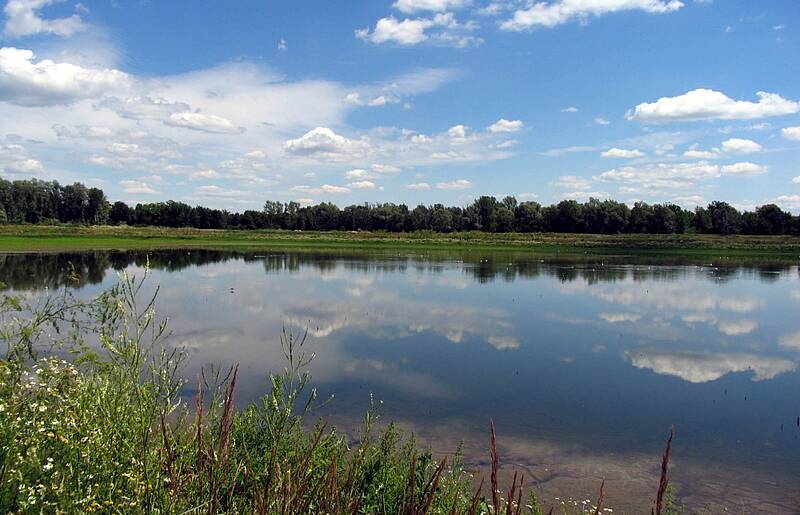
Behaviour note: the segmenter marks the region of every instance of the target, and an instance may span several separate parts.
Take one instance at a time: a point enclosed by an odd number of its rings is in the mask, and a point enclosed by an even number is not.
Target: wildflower
[[[51,470],[53,467],[53,462],[52,458],[47,458],[47,462],[43,467],[44,470],[47,471]]]

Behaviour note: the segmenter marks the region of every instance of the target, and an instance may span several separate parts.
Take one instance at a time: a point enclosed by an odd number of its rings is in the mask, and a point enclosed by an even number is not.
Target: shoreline
[[[199,248],[256,249],[343,249],[384,250],[533,251],[541,253],[579,253],[606,254],[610,253],[670,255],[721,256],[779,256],[800,259],[800,236],[730,236],[687,234],[656,235],[652,234],[624,234],[612,235],[557,233],[434,233],[332,232],[289,231],[181,229],[151,227],[75,226],[22,226],[0,226],[0,252],[17,252],[92,250],[181,249]]]

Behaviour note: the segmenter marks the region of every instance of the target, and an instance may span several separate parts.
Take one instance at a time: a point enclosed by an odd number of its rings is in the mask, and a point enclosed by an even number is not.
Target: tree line
[[[800,235],[800,218],[773,204],[763,205],[752,211],[740,211],[726,202],[716,201],[690,211],[675,204],[652,204],[637,202],[631,207],[621,202],[592,199],[583,203],[568,199],[546,207],[534,201],[518,202],[512,195],[499,200],[491,196],[482,196],[467,206],[421,205],[411,208],[404,204],[384,203],[352,205],[342,208],[332,203],[303,206],[296,202],[267,201],[262,210],[247,210],[242,213],[191,205],[176,201],[140,203],[132,207],[121,201],[110,203],[101,189],[87,187],[79,183],[61,186],[57,181],[25,180],[8,181],[0,178],[0,224],[13,223],[49,224],[66,223],[189,227],[205,229],[254,229],[376,231],[403,232],[419,231],[450,232],[462,231],[595,233],[600,234],[633,233],[669,234],[691,232],[706,234]]]

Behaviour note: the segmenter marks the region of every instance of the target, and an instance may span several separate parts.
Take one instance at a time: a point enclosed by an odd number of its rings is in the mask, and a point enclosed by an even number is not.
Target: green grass
[[[281,249],[306,248],[488,250],[501,250],[506,249],[545,252],[581,252],[604,253],[610,252],[705,255],[709,254],[742,255],[800,255],[800,237],[788,236],[723,236],[690,234],[674,235],[654,235],[634,234],[612,235],[542,233],[493,233],[471,232],[442,234],[429,232],[403,233],[363,232],[314,232],[257,230],[247,231],[211,230],[138,227],[24,226],[0,226],[0,251],[37,251],[178,248],[266,248]]]
[[[279,513],[284,514],[317,513],[496,513],[541,515],[545,512],[531,488],[515,480],[506,490],[496,483],[498,461],[493,427],[491,434],[491,490],[475,488],[475,477],[461,462],[459,450],[448,456],[435,456],[391,425],[382,432],[375,431],[375,410],[367,410],[360,433],[354,441],[313,417],[313,410],[321,403],[306,371],[312,357],[303,350],[304,338],[284,333],[279,340],[286,359],[284,371],[270,377],[267,392],[262,399],[239,410],[234,408],[237,368],[225,373],[209,371],[190,386],[180,379],[182,353],[168,345],[166,323],[158,321],[155,298],[141,298],[142,283],[123,274],[118,284],[89,302],[76,301],[67,291],[47,294],[28,305],[24,297],[5,295],[0,303],[0,339],[8,345],[5,358],[0,361],[0,513]],[[588,504],[558,506],[559,514],[595,513]],[[180,392],[196,390],[193,402]],[[668,493],[665,483],[657,495]]]

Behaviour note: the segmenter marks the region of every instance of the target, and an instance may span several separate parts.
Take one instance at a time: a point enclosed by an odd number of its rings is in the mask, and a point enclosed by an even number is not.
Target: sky
[[[800,0],[355,0],[113,1],[9,0],[3,5],[0,38],[0,176],[8,180],[32,178],[101,187],[112,200],[134,203],[176,200],[236,211],[260,209],[266,199],[344,205],[368,202],[463,205],[484,194],[550,204],[565,199],[610,198],[625,202],[674,202],[689,208],[722,199],[744,210],[770,202],[800,213]]]

